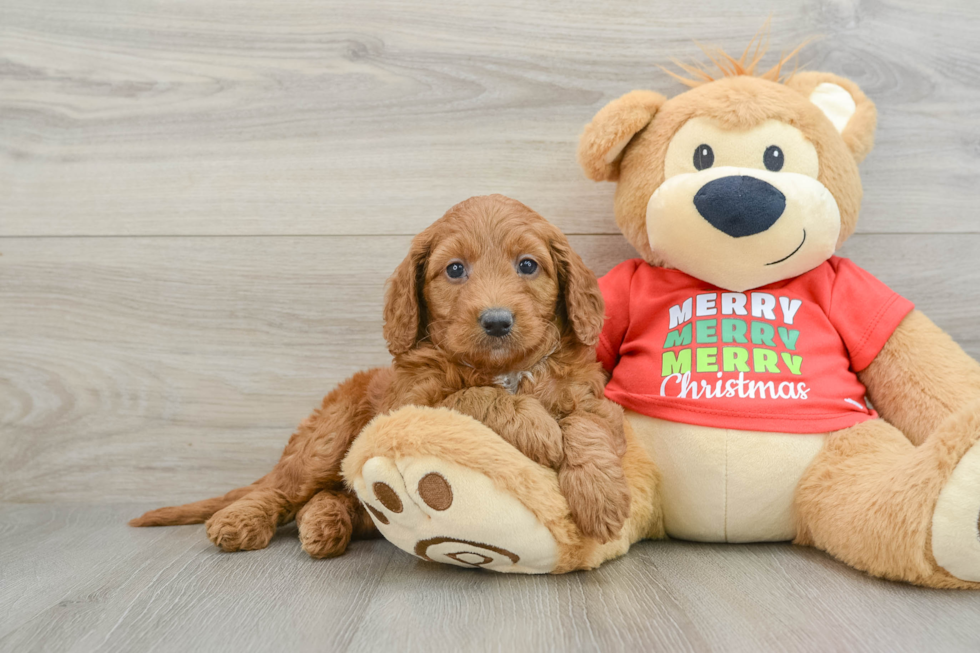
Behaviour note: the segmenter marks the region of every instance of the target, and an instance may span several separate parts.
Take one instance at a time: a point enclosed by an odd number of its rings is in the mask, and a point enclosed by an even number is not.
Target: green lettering
[[[770,346],[775,346],[774,338],[775,334],[775,330],[769,323],[754,321],[751,324],[751,335],[752,343],[756,345],[764,344]]]
[[[782,360],[791,373],[795,375],[800,375],[801,371],[802,357],[797,355],[793,355],[785,352],[781,354]]]
[[[717,342],[716,330],[716,320],[700,320],[696,322],[696,340],[698,344],[708,343],[709,344]]]
[[[722,342],[727,343],[748,343],[746,336],[747,327],[744,320],[734,319],[722,319]]]
[[[691,345],[692,335],[692,331],[691,324],[689,323],[682,329],[669,332],[667,335],[663,348],[667,349],[679,346]]]
[[[725,347],[723,350],[723,371],[728,372],[732,372],[736,371],[743,372],[751,371],[748,364],[748,352],[745,348],[737,347]]]
[[[677,373],[682,374],[691,371],[691,361],[692,357],[690,349],[684,349],[676,353],[671,351],[667,351],[663,352],[662,363],[662,376],[665,377]]]
[[[716,358],[717,352],[717,348],[707,348],[701,347],[696,350],[696,371],[700,373],[703,372],[717,372],[718,368]]]
[[[779,327],[778,330],[779,336],[785,347],[793,352],[796,348],[796,344],[799,334],[799,330],[787,329],[784,327]]]
[[[778,359],[776,352],[769,350],[756,347],[753,351],[753,358],[754,370],[757,374],[759,372],[780,373],[777,363]]]

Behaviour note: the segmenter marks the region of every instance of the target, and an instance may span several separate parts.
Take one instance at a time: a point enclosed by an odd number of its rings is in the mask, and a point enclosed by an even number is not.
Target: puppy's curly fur
[[[479,419],[530,458],[556,470],[573,518],[583,534],[605,542],[617,535],[629,512],[630,494],[620,462],[625,451],[621,408],[603,398],[604,376],[593,350],[601,331],[604,306],[595,278],[558,229],[518,201],[497,195],[471,198],[457,205],[413,240],[409,254],[390,278],[386,293],[384,334],[394,359],[392,367],[359,372],[326,396],[320,408],[300,425],[273,471],[251,485],[218,497],[190,504],[153,510],[129,523],[137,527],[206,522],[210,541],[227,551],[265,548],[278,526],[296,517],[304,549],[316,558],[342,554],[352,537],[369,537],[377,533],[365,509],[345,487],[340,474],[341,462],[354,438],[374,416],[411,404],[449,407]],[[491,335],[480,319],[491,308],[512,314],[512,326],[506,335]]]

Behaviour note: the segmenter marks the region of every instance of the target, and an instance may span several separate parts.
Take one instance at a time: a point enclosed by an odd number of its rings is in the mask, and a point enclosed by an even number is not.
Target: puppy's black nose
[[[502,337],[509,334],[513,325],[513,315],[511,311],[507,309],[497,308],[485,309],[481,314],[479,319],[481,326],[488,335],[496,337]]]
[[[699,213],[714,227],[735,238],[750,236],[767,230],[779,219],[785,209],[786,199],[783,193],[769,183],[752,176],[727,176],[708,182],[695,194],[694,203]]]

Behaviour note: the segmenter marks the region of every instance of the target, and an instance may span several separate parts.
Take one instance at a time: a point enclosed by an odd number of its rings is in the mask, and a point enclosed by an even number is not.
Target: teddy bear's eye
[[[701,144],[695,150],[693,159],[694,167],[699,171],[712,167],[714,160],[714,154],[712,148],[706,144]]]
[[[781,149],[775,145],[771,145],[764,151],[764,164],[767,169],[774,172],[778,171],[784,166],[784,155]]]

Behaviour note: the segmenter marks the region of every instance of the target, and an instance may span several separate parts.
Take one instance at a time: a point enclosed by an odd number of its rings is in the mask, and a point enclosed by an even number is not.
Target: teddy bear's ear
[[[666,99],[661,95],[651,91],[635,90],[611,102],[601,109],[586,127],[580,141],[578,152],[579,162],[588,177],[595,181],[615,181],[619,175],[619,165],[623,151],[635,134],[648,125]]]
[[[840,134],[856,161],[860,162],[873,148],[876,123],[876,110],[874,105],[854,82],[830,73],[812,72],[802,72],[796,74],[786,82],[786,85],[802,93],[825,114]]]

